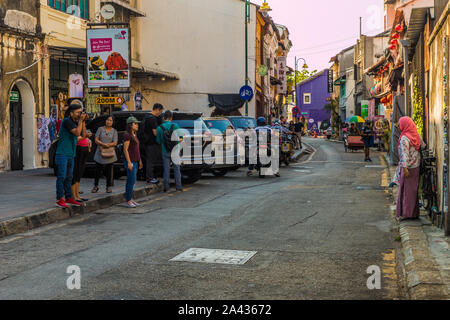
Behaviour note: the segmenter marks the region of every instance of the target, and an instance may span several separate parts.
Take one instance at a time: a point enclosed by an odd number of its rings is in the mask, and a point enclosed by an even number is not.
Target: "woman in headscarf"
[[[399,158],[400,158],[395,176],[393,182],[399,186],[396,210],[396,215],[398,220],[411,219],[415,219],[419,217],[420,212],[418,202],[418,189],[420,174],[420,150],[423,143],[417,129],[416,125],[410,117],[403,117],[399,119],[398,127],[401,132],[398,147]]]

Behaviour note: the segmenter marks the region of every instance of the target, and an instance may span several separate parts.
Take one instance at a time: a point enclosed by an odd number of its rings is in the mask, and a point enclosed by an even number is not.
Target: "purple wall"
[[[331,96],[328,92],[328,70],[324,70],[319,73],[320,75],[313,77],[312,80],[307,81],[297,86],[296,91],[298,99],[297,100],[297,106],[299,107],[300,113],[308,113],[304,115],[308,120],[308,130],[315,124],[318,128],[318,122],[322,122],[325,120],[330,120],[330,113],[324,110],[324,106],[330,102],[326,100]],[[311,104],[304,104],[304,93],[311,93]],[[309,123],[309,119],[314,119],[313,123]]]

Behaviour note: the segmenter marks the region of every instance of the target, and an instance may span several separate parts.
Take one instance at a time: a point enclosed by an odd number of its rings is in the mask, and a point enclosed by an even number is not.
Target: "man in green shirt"
[[[156,139],[157,143],[161,145],[162,149],[162,156],[164,171],[164,192],[167,192],[170,188],[169,180],[170,178],[170,173],[171,155],[173,148],[174,148],[172,144],[168,145],[169,141],[167,140],[171,140],[172,133],[180,128],[177,124],[172,122],[173,119],[173,115],[171,111],[166,111],[164,114],[164,123],[157,128],[157,132]],[[180,165],[173,163],[174,174],[176,186],[176,191],[183,191],[181,181],[181,176]]]
[[[80,136],[84,138],[86,137],[86,129],[85,122],[88,118],[87,114],[82,113],[82,102],[73,101],[66,112],[66,116],[62,122],[60,127],[58,144],[55,157],[55,164],[57,168],[57,179],[56,184],[57,202],[57,206],[64,208],[68,208],[68,204],[76,206],[82,206],[73,198],[72,189],[72,182],[74,163],[74,159],[76,155],[77,138]]]

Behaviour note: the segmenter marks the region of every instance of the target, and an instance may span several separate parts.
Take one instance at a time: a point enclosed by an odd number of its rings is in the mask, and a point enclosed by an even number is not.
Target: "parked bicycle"
[[[436,158],[432,152],[428,150],[422,152],[422,159],[420,168],[421,176],[421,185],[420,206],[429,212],[427,213],[434,224],[436,218],[440,213],[437,208],[437,199],[436,184],[437,180],[436,173]]]

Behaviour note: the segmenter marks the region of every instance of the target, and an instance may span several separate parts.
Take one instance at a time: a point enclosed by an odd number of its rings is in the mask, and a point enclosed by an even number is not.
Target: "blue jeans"
[[[66,200],[73,198],[71,186],[72,187],[73,172],[74,164],[74,158],[61,155],[55,155],[55,162],[57,170],[56,191],[57,197],[57,201],[65,196]]]
[[[170,187],[169,181],[170,177],[170,171],[171,157],[171,153],[165,153],[163,150],[163,154],[162,156],[163,160],[164,172],[164,189],[169,191]],[[181,175],[180,166],[178,165],[173,164],[174,172],[174,176],[177,190],[181,190],[182,188],[181,179]]]
[[[127,202],[131,200],[132,200],[133,196],[134,185],[135,185],[137,178],[137,174],[139,166],[139,162],[132,162],[133,166],[133,170],[131,172],[128,168],[128,162],[124,160],[124,165],[127,173],[126,192],[126,200]]]

